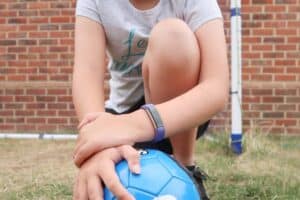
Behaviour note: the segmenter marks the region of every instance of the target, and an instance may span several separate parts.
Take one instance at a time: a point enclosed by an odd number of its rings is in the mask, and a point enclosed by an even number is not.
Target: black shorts
[[[139,148],[146,148],[157,149],[169,154],[172,154],[173,150],[172,151],[172,146],[170,140],[167,138],[157,143],[148,142],[138,143],[137,142],[134,146],[134,147]],[[145,101],[144,96],[142,99],[138,101],[135,105],[125,112],[119,113],[112,109],[106,108],[106,112],[114,114],[127,114],[137,110],[143,105],[145,104]],[[195,139],[197,139],[201,137],[204,134],[208,127],[210,122],[210,120],[197,127],[197,135]]]

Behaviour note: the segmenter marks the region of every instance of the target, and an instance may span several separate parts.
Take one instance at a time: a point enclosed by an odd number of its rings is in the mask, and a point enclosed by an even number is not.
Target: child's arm
[[[101,25],[96,22],[81,16],[76,16],[75,41],[75,59],[73,77],[73,99],[75,108],[80,122],[86,114],[93,112],[99,112],[104,111],[104,82],[106,62],[105,60],[106,56],[106,44],[104,31]]]
[[[201,55],[201,67],[200,80],[199,84],[187,92],[167,102],[157,105],[157,108],[165,125],[167,136],[172,135],[177,132],[181,132],[192,127],[196,127],[205,122],[223,109],[227,102],[229,93],[229,70],[227,58],[226,44],[223,25],[223,21],[221,19],[217,19],[208,22],[198,29],[195,33],[199,44]]]
[[[201,72],[200,83],[192,89],[180,96],[164,103],[155,105],[162,119],[166,132],[166,137],[170,136],[196,126],[206,121],[223,109],[228,99],[229,87],[229,72],[227,60],[226,45],[222,20],[217,19],[209,22],[204,25],[195,32],[199,43],[201,54]],[[105,148],[122,144],[127,144],[150,140],[154,137],[154,130],[151,123],[144,110],[139,110],[130,114],[118,116],[108,116],[104,115],[82,129],[84,133],[82,138],[78,141],[75,152],[75,162],[78,166],[87,158],[94,153],[100,151]],[[103,118],[105,118],[105,122],[103,125]]]

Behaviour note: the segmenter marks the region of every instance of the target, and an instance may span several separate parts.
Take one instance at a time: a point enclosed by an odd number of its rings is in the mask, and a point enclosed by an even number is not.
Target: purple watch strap
[[[149,118],[151,118],[151,122],[153,122],[153,124],[155,131],[155,135],[152,141],[153,142],[155,143],[160,141],[164,139],[165,135],[165,129],[162,122],[161,118],[158,112],[153,104],[146,104],[142,106],[142,110],[143,108],[146,112]]]
[[[165,134],[165,130],[164,127],[159,127],[157,128],[156,128],[155,132],[155,136],[153,140],[154,143],[158,142],[164,139]]]

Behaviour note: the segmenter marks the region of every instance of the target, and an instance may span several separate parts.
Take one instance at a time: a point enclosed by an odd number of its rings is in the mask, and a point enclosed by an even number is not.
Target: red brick
[[[10,110],[6,108],[5,110],[0,110],[0,116],[6,116],[4,117],[9,116],[13,116],[14,115],[13,110]]]
[[[44,116],[51,117],[56,116],[56,111],[54,110],[38,110],[37,112],[37,116]]]
[[[266,118],[283,118],[284,117],[284,113],[282,112],[265,112],[264,114],[263,112],[263,117]]]
[[[272,79],[272,75],[265,74],[263,75],[251,75],[251,80],[262,81],[271,81]]]
[[[46,38],[48,35],[48,33],[46,32],[30,32],[29,35],[30,38]]]
[[[51,32],[50,35],[51,38],[65,38],[70,36],[68,32]]]
[[[287,117],[290,118],[300,118],[300,112],[287,112]]]
[[[26,92],[27,95],[45,95],[46,94],[46,90],[45,89],[41,89],[39,88],[37,89],[27,89]]]
[[[23,109],[24,105],[25,104],[17,103],[6,103],[5,105],[5,109],[17,109],[15,110],[19,109]]]
[[[34,115],[34,111],[32,110],[16,110],[15,113],[16,116],[33,116]]]
[[[251,119],[252,118],[256,119],[261,117],[261,116],[260,112],[256,112],[250,111],[252,112],[247,112],[243,114],[243,116],[245,119],[250,118]]]
[[[27,104],[26,105],[26,109],[33,109],[37,110],[44,109],[46,108],[46,104],[44,103],[29,103]]]
[[[282,120],[276,120],[276,125],[282,126],[286,126],[284,127],[289,126],[296,126],[297,122],[296,120],[290,120],[292,119],[288,120],[290,119],[286,119]]]
[[[58,97],[58,102],[72,102],[72,97],[70,96],[58,96],[57,99]]]
[[[40,131],[45,132],[46,130],[50,132],[55,131],[57,130],[57,126],[53,125],[39,125],[38,127],[37,125],[37,130]]]
[[[6,124],[0,124],[0,129],[1,131],[8,130],[14,130],[14,125],[8,124],[10,125]]]
[[[270,73],[275,74],[279,73],[281,73],[279,74],[284,73],[284,68],[274,67],[266,67],[268,68],[264,68],[263,71],[265,73]]]
[[[49,23],[49,18],[47,17],[37,17],[33,18],[30,18],[29,21],[30,25],[31,23],[36,24],[34,23],[38,24],[45,23]]]
[[[30,102],[34,101],[34,97],[32,96],[15,96],[15,101],[18,102]]]
[[[279,20],[296,20],[297,19],[297,15],[294,13],[277,13],[275,18]]]
[[[9,81],[25,81],[26,80],[26,76],[24,75],[8,75],[7,78]]]
[[[26,122],[32,124],[42,124],[46,123],[46,119],[45,118],[41,118],[39,117],[37,118],[27,118]]]
[[[68,17],[51,17],[50,20],[51,23],[69,23],[70,22],[70,18]]]
[[[273,105],[271,104],[252,104],[251,106],[251,110],[264,111],[272,111]]]
[[[23,17],[22,18],[18,17],[20,18],[10,18],[7,20],[8,24],[26,24],[27,23],[27,19]]]
[[[294,75],[275,75],[275,80],[278,81],[296,81],[296,76]]]
[[[0,96],[0,102],[9,102],[13,101],[13,96]]]
[[[287,73],[293,73],[300,74],[300,67],[295,67],[291,68],[287,68]]]
[[[286,97],[286,102],[289,103],[296,103],[294,104],[300,103],[300,97],[297,97],[293,96],[291,97]]]
[[[291,134],[295,134],[299,135],[300,131],[300,128],[296,127],[298,128],[287,128],[287,132]]]
[[[266,103],[283,103],[284,102],[284,98],[282,97],[277,97],[275,96],[271,97],[265,96],[267,97],[263,97],[263,102]]]
[[[288,43],[292,43],[290,44],[296,43],[300,43],[300,37],[289,37],[288,39]]]
[[[296,89],[275,89],[275,94],[276,96],[280,95],[287,96],[292,96],[296,95],[297,91]]]
[[[63,109],[67,109],[67,104],[61,103],[57,103],[53,104],[52,102],[52,104],[50,103],[47,105],[48,109],[55,109],[59,110]]]
[[[54,102],[56,98],[57,97],[51,96],[36,96],[36,101],[40,102],[38,101],[45,102]]]
[[[61,110],[58,112],[58,116],[68,117],[72,117],[76,116],[76,112],[74,110],[70,111],[65,110]]]
[[[25,119],[24,121],[24,118],[6,118],[6,123],[14,123],[12,124],[24,123]]]
[[[283,35],[281,36],[286,36],[295,35],[296,37],[297,33],[297,30],[293,29],[278,29],[277,31],[276,29],[276,34],[280,36]]]
[[[50,95],[65,95],[67,92],[67,90],[65,89],[48,89],[47,94]]]
[[[50,80],[57,81],[68,81],[69,80],[69,76],[67,75],[52,75],[54,76],[50,76]]]
[[[287,7],[283,5],[283,6],[268,5],[265,6],[265,11],[268,12],[273,12],[271,13],[276,12],[285,12],[287,8]]]
[[[24,90],[22,89],[5,89],[5,94],[7,95],[20,95],[24,94]],[[11,97],[13,96],[9,96]],[[1,98],[0,100],[1,102]]]
[[[34,16],[35,18],[38,14],[38,11],[36,10],[19,10],[18,12],[19,16],[25,16],[29,17]]]
[[[289,45],[291,44],[285,45],[281,44],[277,44],[276,46],[275,44],[275,50],[278,51],[296,51],[296,46],[294,45]]]
[[[243,98],[243,102],[248,103],[259,103],[261,98],[258,96],[244,96]]]
[[[23,47],[18,46],[14,47],[9,47],[7,52],[10,53],[15,53],[26,52],[27,48],[26,50],[26,47]]]
[[[256,44],[258,45],[253,45],[252,48],[253,51],[272,51],[273,47],[272,45],[260,44]]]
[[[37,9],[39,10],[49,8],[50,6],[48,2],[31,2],[29,3],[28,4],[28,8],[31,9]]]
[[[48,120],[47,120],[49,124],[66,124],[67,123],[67,119],[63,118],[48,118]]]
[[[275,52],[277,53],[273,52],[269,52],[267,53],[263,53],[263,56],[265,59],[270,58],[274,59],[277,58],[284,58],[284,53],[280,52]]]
[[[29,81],[47,81],[47,76],[45,75],[29,75],[28,78]]]
[[[67,8],[70,8],[70,6],[69,2],[52,2],[51,4],[51,8],[61,8],[63,10]]]
[[[275,106],[275,110],[278,111],[295,111],[296,107],[296,105],[292,105],[288,104],[290,105],[286,104],[278,104],[276,105]]]
[[[21,132],[35,132],[36,128],[36,126],[28,124],[16,124],[16,129]]]
[[[19,28],[21,31],[37,31],[38,29],[39,28],[35,25],[33,25],[29,24],[31,25],[25,24],[27,25],[20,25]]]
[[[273,94],[273,90],[271,89],[252,89],[252,94],[255,95],[265,95],[263,96],[268,95],[272,95]]]
[[[0,15],[0,17],[16,17],[17,16],[17,12],[16,11],[8,10],[1,10]]]

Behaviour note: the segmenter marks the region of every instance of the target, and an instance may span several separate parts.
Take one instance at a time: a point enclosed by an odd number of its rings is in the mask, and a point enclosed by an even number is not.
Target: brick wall
[[[71,79],[73,60],[74,14],[75,0],[33,0],[29,1],[7,0],[1,0],[0,5],[0,132],[73,132],[77,123],[71,97]],[[243,103],[244,126],[246,130],[256,130],[271,133],[285,133],[300,134],[300,128],[300,0],[243,0]],[[212,124],[212,129],[230,131],[230,105],[215,118]],[[230,44],[229,0],[219,0],[225,18],[226,34]]]

